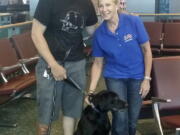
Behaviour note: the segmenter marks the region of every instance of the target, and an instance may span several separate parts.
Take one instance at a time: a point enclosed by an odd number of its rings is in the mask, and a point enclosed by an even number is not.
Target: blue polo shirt
[[[125,14],[120,14],[119,17],[119,24],[117,29],[114,34],[108,29],[106,21],[103,22],[97,29],[94,34],[93,41],[93,54],[91,54],[95,57],[104,57],[105,62],[104,65],[103,73],[104,77],[115,78],[127,78],[142,79],[144,76],[144,58],[143,53],[141,47],[141,45],[149,40],[149,37],[144,27],[143,23],[139,17]]]

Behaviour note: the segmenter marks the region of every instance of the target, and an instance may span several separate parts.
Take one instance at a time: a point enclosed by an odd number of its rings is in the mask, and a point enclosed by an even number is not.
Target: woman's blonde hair
[[[120,0],[113,0],[115,4],[119,4],[120,2]]]
[[[120,3],[120,0],[112,0],[116,5]],[[99,6],[99,0],[98,1],[97,5],[98,4]]]

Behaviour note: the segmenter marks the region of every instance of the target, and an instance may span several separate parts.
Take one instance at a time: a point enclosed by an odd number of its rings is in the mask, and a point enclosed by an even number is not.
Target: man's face
[[[125,10],[126,8],[126,0],[120,0],[120,4],[119,5],[120,9]]]

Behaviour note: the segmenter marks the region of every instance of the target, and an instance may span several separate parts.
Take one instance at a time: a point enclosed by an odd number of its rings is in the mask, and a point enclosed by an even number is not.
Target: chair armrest
[[[25,64],[29,62],[35,61],[39,59],[39,56],[34,56],[36,57],[33,57],[25,59],[20,59],[19,62],[23,64]]]
[[[150,100],[145,100],[142,102],[143,106],[146,105],[152,105],[152,102],[154,101]]]
[[[39,56],[35,56],[29,59],[33,60],[38,60],[39,58]]]
[[[164,99],[156,97],[152,97],[151,99],[153,103],[161,102],[162,103],[167,103],[171,102],[171,99]]]
[[[10,66],[6,66],[4,67],[0,66],[0,71],[2,72],[10,70],[15,68],[22,67],[22,66],[19,62],[18,64]]]

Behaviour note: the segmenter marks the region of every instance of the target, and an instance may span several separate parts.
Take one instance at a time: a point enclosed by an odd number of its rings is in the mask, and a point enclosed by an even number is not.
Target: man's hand
[[[56,81],[60,81],[66,79],[67,77],[66,73],[66,69],[62,66],[57,63],[57,64],[54,65],[49,68],[51,68],[51,72],[53,76]]]

